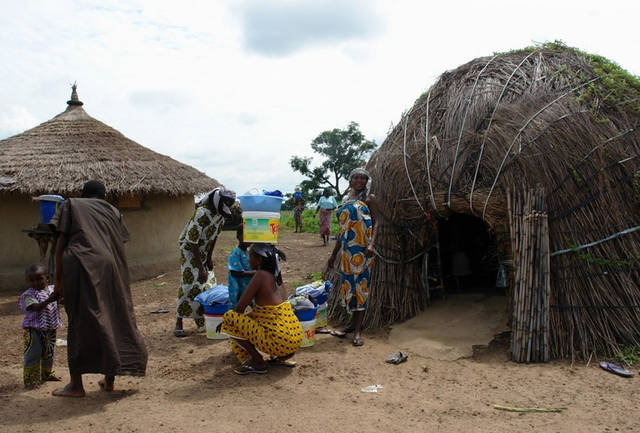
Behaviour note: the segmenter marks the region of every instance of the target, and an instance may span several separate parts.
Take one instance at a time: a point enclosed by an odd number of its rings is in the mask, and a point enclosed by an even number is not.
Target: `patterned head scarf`
[[[281,252],[274,246],[270,244],[264,244],[256,243],[251,246],[251,251],[256,254],[262,257],[273,261],[275,265],[275,269],[273,270],[273,274],[278,284],[282,284],[281,271],[280,269],[279,256]]]
[[[196,204],[196,206],[207,206],[226,218],[230,218],[232,214],[231,208],[235,202],[236,194],[234,191],[225,189],[224,187],[219,187],[205,194]]]
[[[371,183],[371,177],[368,171],[363,168],[355,168],[350,172],[349,177],[349,183],[355,175],[359,174],[363,175],[367,177],[367,182],[364,189],[355,197],[355,199],[365,201],[368,196],[369,190]]]

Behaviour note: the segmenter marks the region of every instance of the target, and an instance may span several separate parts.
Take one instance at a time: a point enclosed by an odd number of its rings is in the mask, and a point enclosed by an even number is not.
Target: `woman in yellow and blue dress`
[[[338,238],[328,262],[328,267],[332,269],[339,253],[339,266],[341,278],[339,289],[342,302],[352,316],[352,324],[343,331],[335,330],[330,333],[335,336],[343,337],[350,332],[354,333],[353,346],[360,346],[364,344],[361,334],[361,325],[366,308],[370,283],[370,267],[373,261],[374,249],[378,228],[378,206],[375,196],[369,193],[370,174],[362,168],[355,168],[349,175],[350,193],[348,197],[337,210],[337,214],[339,226],[339,234]]]
[[[176,322],[174,334],[177,338],[187,335],[183,329],[183,318],[190,318],[194,320],[199,331],[204,331],[203,307],[194,299],[198,294],[213,287],[216,283],[216,278],[213,271],[212,254],[218,236],[226,219],[232,216],[231,207],[235,202],[235,192],[221,188],[216,188],[205,195],[197,204],[193,215],[185,226],[179,237],[181,274],[181,284],[178,292]]]
[[[233,371],[241,375],[252,373],[263,374],[267,372],[267,364],[260,352],[266,353],[271,357],[270,361],[289,366],[296,365],[287,360],[299,349],[302,339],[302,328],[290,305],[286,300],[286,291],[282,285],[282,279],[279,264],[280,259],[286,259],[285,255],[272,244],[253,244],[249,251],[249,263],[252,268],[257,270],[238,302],[236,308],[225,313],[219,331],[229,334],[231,338],[232,349],[241,365]],[[244,313],[251,300],[255,300],[255,305],[250,313]]]

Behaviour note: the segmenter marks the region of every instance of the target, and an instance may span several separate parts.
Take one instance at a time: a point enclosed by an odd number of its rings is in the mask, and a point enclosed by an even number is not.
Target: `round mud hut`
[[[624,346],[640,346],[640,112],[640,81],[604,57],[588,54],[556,42],[476,59],[444,74],[403,116],[367,164],[382,213],[365,324],[373,328],[409,319],[449,292],[471,288],[502,291],[507,311],[511,358],[519,362],[541,362],[554,358],[616,355]],[[329,314],[337,321],[342,315],[334,293]]]
[[[177,239],[181,229],[193,213],[194,195],[219,186],[218,182],[192,167],[155,152],[129,139],[116,130],[89,116],[83,108],[74,85],[67,109],[52,119],[20,134],[0,141],[0,234],[3,247],[0,251],[0,289],[17,289],[24,284],[24,267],[30,263],[39,261],[41,256],[38,243],[28,237],[23,230],[32,228],[39,223],[38,203],[32,198],[41,194],[53,194],[69,197],[79,196],[85,181],[95,179],[104,183],[108,193],[107,199],[122,211],[131,236],[126,248],[132,279],[146,278],[178,267]]]

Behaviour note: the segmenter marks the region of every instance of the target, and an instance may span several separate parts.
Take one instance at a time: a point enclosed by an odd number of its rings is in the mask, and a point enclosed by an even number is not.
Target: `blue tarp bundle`
[[[229,301],[229,294],[228,287],[224,285],[220,284],[215,286],[210,289],[203,292],[197,295],[194,300],[204,306],[209,306],[215,304],[227,304]]]

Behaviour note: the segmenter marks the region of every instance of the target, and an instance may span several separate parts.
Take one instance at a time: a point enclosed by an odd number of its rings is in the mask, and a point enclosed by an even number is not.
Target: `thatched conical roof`
[[[78,99],[75,84],[66,110],[50,120],[22,133],[0,141],[0,192],[16,192],[29,194],[50,193],[73,195],[80,192],[85,181],[95,179],[102,181],[111,195],[140,193],[178,195],[200,193],[218,186],[218,182],[192,167],[153,151],[129,139],[116,130],[88,115],[82,107],[83,103]]]
[[[491,229],[509,239],[506,192],[542,185],[547,196],[550,252],[570,251],[551,256],[551,300],[552,352],[556,357],[614,352],[617,344],[640,345],[640,229],[640,186],[640,80],[601,56],[586,54],[557,42],[477,59],[441,75],[437,82],[413,104],[367,164],[373,180],[373,187],[383,214],[376,249],[379,255],[372,272],[371,292],[365,322],[368,326],[378,326],[413,317],[429,303],[423,255],[436,235],[437,221],[456,212],[481,217]]]

